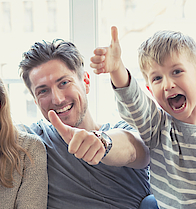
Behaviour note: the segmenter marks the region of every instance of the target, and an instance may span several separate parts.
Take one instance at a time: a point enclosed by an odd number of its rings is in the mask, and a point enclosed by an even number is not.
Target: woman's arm
[[[24,163],[23,176],[16,200],[16,207],[21,209],[25,208],[40,209],[46,209],[47,207],[48,184],[47,169],[47,160],[45,147],[44,145],[36,136],[24,133],[26,134],[26,140],[28,144],[26,148],[30,155],[32,159],[32,163],[26,154],[24,157]]]

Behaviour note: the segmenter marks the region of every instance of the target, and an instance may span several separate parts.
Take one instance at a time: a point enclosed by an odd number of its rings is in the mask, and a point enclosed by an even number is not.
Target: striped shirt
[[[179,209],[196,209],[196,125],[184,123],[174,118],[166,112],[161,109],[142,91],[133,76],[129,87],[116,89],[114,90],[117,98],[117,101],[120,114],[123,119],[138,130],[141,136],[150,150],[151,160],[150,166],[151,168],[151,187],[160,207],[160,208]]]

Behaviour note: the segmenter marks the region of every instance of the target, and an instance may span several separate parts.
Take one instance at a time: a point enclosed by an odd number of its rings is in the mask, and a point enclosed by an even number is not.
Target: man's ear
[[[90,77],[89,73],[85,71],[84,74],[84,79],[83,77],[86,89],[86,94],[88,94],[90,90]]]
[[[148,85],[146,85],[146,87],[153,97],[153,92],[152,91]]]

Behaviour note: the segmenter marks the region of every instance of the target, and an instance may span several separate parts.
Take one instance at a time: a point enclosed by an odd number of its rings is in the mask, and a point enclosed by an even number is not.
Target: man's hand
[[[83,159],[83,160],[92,165],[98,164],[101,160],[103,157],[105,153],[105,149],[102,143],[99,139],[99,138],[94,135],[94,133],[86,131],[87,130],[82,129],[74,128],[64,124],[59,118],[53,110],[50,110],[48,114],[49,118],[49,119],[52,124],[57,130],[66,143],[69,145],[68,148],[69,153],[73,154],[76,156],[75,157]]]
[[[121,60],[121,50],[118,38],[118,32],[116,27],[114,25],[111,29],[111,36],[112,38],[111,43],[109,47],[100,48],[100,47],[95,49],[94,51],[94,55],[95,56],[91,57],[91,62],[93,62],[89,65],[96,70],[93,72],[97,74],[104,73],[110,73],[119,69],[120,66],[122,61]]]

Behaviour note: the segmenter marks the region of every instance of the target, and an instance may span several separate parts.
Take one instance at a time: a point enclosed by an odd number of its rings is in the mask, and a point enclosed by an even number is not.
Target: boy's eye
[[[182,71],[178,69],[176,70],[174,70],[173,74],[175,75],[181,73]]]
[[[159,76],[155,76],[157,77],[154,77],[152,81],[155,82],[153,81],[157,81],[161,79],[163,77]]]

